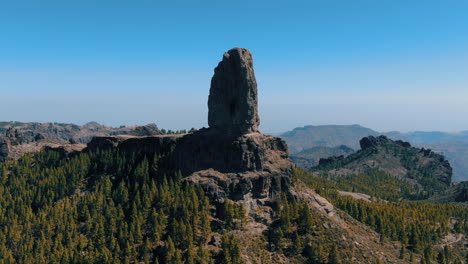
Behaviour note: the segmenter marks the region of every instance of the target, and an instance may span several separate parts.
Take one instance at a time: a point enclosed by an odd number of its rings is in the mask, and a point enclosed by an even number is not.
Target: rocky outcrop
[[[45,138],[41,133],[37,133],[32,131],[22,131],[22,130],[10,127],[5,133],[5,141],[8,141],[10,145],[16,146],[17,145],[27,144],[44,140]]]
[[[258,127],[260,123],[260,119],[258,113],[258,100],[257,85],[253,67],[253,61],[252,56],[249,50],[241,48],[234,48],[225,53],[222,60],[215,69],[212,79],[208,103],[209,112],[208,117],[208,123],[211,128],[222,129],[234,133],[242,134],[252,132],[258,132]]]
[[[362,150],[373,148],[375,148],[381,145],[389,143],[389,139],[385,136],[382,135],[377,137],[371,136],[366,137],[362,138],[359,142]],[[405,148],[408,148],[412,146],[409,142],[405,142],[401,140],[395,140],[390,142],[401,146]]]
[[[140,136],[146,136],[157,135],[161,134],[161,130],[160,132],[156,124],[153,123],[142,126],[137,126],[132,130],[130,132],[131,135]]]
[[[213,198],[218,201],[222,201],[224,197],[236,201],[250,199],[263,199],[267,200],[273,197],[277,197],[282,191],[289,190],[291,184],[289,179],[280,173],[258,172],[226,173],[221,173],[212,169],[207,169],[209,170],[198,171],[189,176],[186,180],[202,185],[207,193]]]
[[[259,133],[250,133],[237,137],[223,136],[216,131],[208,129],[182,138],[175,148],[174,156],[183,172],[190,173],[186,180],[202,185],[207,193],[214,199],[220,201],[225,197],[235,201],[243,200],[249,203],[245,205],[252,210],[257,206],[279,196],[282,191],[288,191],[291,184],[290,179],[292,164],[288,157],[287,145],[281,139]]]
[[[66,142],[57,140],[48,140],[44,134],[35,132],[35,130],[30,130],[26,129],[25,131],[17,128],[9,127],[3,136],[0,136],[0,162],[3,162],[9,159],[15,160],[21,158],[24,154],[37,152],[43,149],[54,150],[67,155],[81,151],[86,146],[83,144],[79,144],[72,139]]]
[[[165,158],[164,167],[157,168],[164,173],[168,173],[180,170],[187,180],[202,185],[209,195],[220,202],[225,196],[235,200],[262,200],[277,197],[282,191],[289,191],[292,163],[288,158],[289,152],[286,144],[282,139],[262,134],[258,131],[259,120],[258,113],[257,86],[253,69],[252,55],[247,49],[235,48],[225,53],[223,59],[216,68],[212,80],[208,104],[209,108],[208,121],[210,127],[197,130],[191,130],[189,134],[141,137],[122,136],[114,137],[96,137],[88,144],[87,151],[92,151],[97,149],[118,148],[121,152],[132,153],[136,158],[151,157],[157,155]]]
[[[202,185],[209,195],[220,202],[226,197],[236,200],[263,201],[276,197],[282,192],[289,190],[292,164],[288,157],[288,147],[282,139],[262,134],[258,129],[259,123],[257,85],[253,68],[253,60],[249,49],[235,48],[225,53],[222,60],[215,69],[208,100],[209,111],[208,116],[209,127],[198,130],[192,129],[189,134],[163,135],[155,124],[133,127],[109,128],[94,122],[81,126],[70,124],[48,123],[15,123],[16,128],[11,128],[6,131],[6,142],[0,142],[0,161],[9,155],[17,158],[27,152],[38,151],[42,148],[56,151],[64,157],[68,157],[83,148],[82,142],[88,142],[85,151],[93,151],[111,149],[118,149],[120,153],[125,153],[132,159],[154,158],[156,156],[164,161],[157,164],[160,175],[171,175],[179,170],[190,181]],[[15,149],[8,149],[10,144]]]
[[[258,129],[260,122],[258,111],[258,95],[252,56],[249,50],[240,48],[234,48],[225,53],[222,60],[215,69],[214,75],[212,79],[208,103],[209,112],[208,117],[209,128],[197,131],[180,139],[174,151],[174,158],[183,172],[191,175],[186,179],[202,185],[208,193],[216,199],[227,197],[236,200],[266,199],[278,196],[283,191],[288,191],[290,186],[290,172],[292,164],[288,157],[288,151],[286,143],[281,139],[262,134]]]
[[[435,153],[429,149],[411,147],[410,143],[399,140],[394,141],[389,139],[385,136],[371,136],[360,139],[361,150],[346,157],[334,157],[320,160],[319,165],[312,169],[317,175],[327,175],[335,177],[357,174],[367,175],[372,171],[381,171],[396,178],[406,181],[420,190],[428,193],[444,191],[451,185],[452,169],[449,163],[443,155]]]
[[[23,154],[29,151],[22,152],[22,146],[26,145],[35,144],[40,144],[44,140],[44,136],[42,134],[29,131],[24,132],[20,130],[11,127],[6,130],[4,135],[0,136],[0,162],[4,162],[9,158],[15,158],[18,156],[17,153]]]
[[[287,160],[288,156],[287,146],[283,140],[270,136],[259,133],[251,133],[238,136],[223,133],[215,129],[210,128],[200,130],[192,134],[188,134],[179,140],[175,149],[174,156],[178,162],[178,166],[186,175],[194,172],[211,168],[223,173],[235,172],[256,171],[278,172],[282,170],[282,161]]]
[[[236,200],[241,200],[247,197],[257,199],[273,198],[279,195],[281,191],[288,190],[290,185],[290,172],[292,168],[292,163],[288,158],[287,146],[283,140],[270,136],[257,133],[245,134],[237,137],[220,133],[213,129],[202,129],[191,134],[142,137],[124,136],[95,137],[87,146],[86,151],[92,151],[116,148],[122,153],[127,153],[133,155],[138,159],[146,157],[152,157],[156,155],[165,157],[165,162],[159,169],[162,174],[169,174],[176,171],[181,171],[183,175],[187,176],[186,180],[201,184],[210,196],[219,201],[226,197]]]

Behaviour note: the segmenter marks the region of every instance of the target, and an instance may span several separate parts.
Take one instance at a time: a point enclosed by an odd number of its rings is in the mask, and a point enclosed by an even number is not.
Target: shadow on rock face
[[[185,175],[201,170],[212,169],[225,173],[232,172],[261,171],[280,172],[283,168],[274,165],[288,157],[287,144],[281,139],[259,133],[254,133],[239,135],[236,133],[228,133],[223,130],[209,128],[200,130],[192,134],[189,134],[181,138],[178,142],[174,152],[174,158],[177,162],[177,167],[179,167]]]

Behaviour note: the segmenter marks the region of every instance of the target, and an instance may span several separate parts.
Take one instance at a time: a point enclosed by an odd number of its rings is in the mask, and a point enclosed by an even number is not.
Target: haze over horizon
[[[270,133],[284,132],[299,126],[327,124],[358,124],[379,131],[454,131],[468,130],[466,119],[468,115],[468,50],[468,19],[465,14],[468,3],[460,1],[363,1],[293,1],[286,4],[278,1],[239,1],[237,5],[215,1],[196,2],[178,1],[161,3],[157,1],[140,1],[133,3],[122,1],[81,1],[76,3],[46,0],[40,2],[0,3],[0,90],[2,97],[0,120],[79,123],[93,121],[112,126],[141,124],[153,122],[162,128],[183,129],[206,126],[208,92],[213,69],[225,51],[236,46],[249,48],[253,54],[259,90],[261,130]]]

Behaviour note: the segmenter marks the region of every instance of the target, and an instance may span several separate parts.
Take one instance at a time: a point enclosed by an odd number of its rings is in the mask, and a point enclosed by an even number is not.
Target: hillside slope
[[[424,236],[440,223],[446,226],[452,217],[458,221],[460,208],[443,207],[442,214],[428,224],[418,219],[432,216],[433,210],[422,209],[403,210],[405,219],[410,212],[415,220],[407,223],[420,233],[409,245],[402,244],[387,230],[384,237],[381,230],[348,212],[345,202],[362,206],[366,205],[357,201],[335,197],[332,203],[320,194],[326,186],[305,186],[296,175],[293,185],[281,191],[279,200],[252,199],[254,190],[248,191],[242,199],[231,198],[215,199],[214,191],[227,193],[229,189],[242,190],[244,176],[237,175],[239,182],[212,189],[202,183],[196,183],[178,173],[167,174],[158,168],[166,168],[170,160],[160,155],[136,157],[124,149],[119,150],[111,148],[107,150],[88,150],[72,156],[65,156],[54,149],[24,156],[19,160],[0,165],[1,200],[0,209],[6,213],[0,216],[0,224],[10,228],[0,230],[1,257],[8,262],[35,263],[63,262],[68,263],[166,263],[170,264],[191,263],[279,263],[336,263],[409,263],[422,259],[425,247],[436,251],[434,242],[424,240]],[[465,240],[459,240],[450,247],[451,259],[460,258],[459,244]],[[438,231],[437,242],[442,240],[452,229]],[[367,214],[379,215],[379,206],[366,209]],[[388,215],[376,218],[388,222]],[[404,233],[405,240],[412,233]],[[421,216],[415,214],[418,210],[422,211]],[[229,177],[227,173],[219,177]]]
[[[341,145],[345,145],[354,149],[359,149],[359,140],[370,135],[375,136],[380,135],[384,135],[393,140],[401,140],[409,142],[414,146],[427,149],[431,149],[435,152],[444,155],[450,163],[453,169],[453,182],[468,181],[468,132],[464,131],[457,133],[450,133],[434,131],[432,132],[425,132],[419,131],[404,133],[395,131],[382,133],[366,128],[354,125],[343,125],[337,126],[325,125],[323,126],[308,126],[297,128],[282,134],[281,137],[290,145],[290,149],[293,157],[302,150],[321,146],[326,147],[337,147]],[[296,159],[299,166],[308,167],[307,165],[316,163],[315,157],[310,159],[304,156]],[[327,158],[333,156],[324,153],[320,158]]]

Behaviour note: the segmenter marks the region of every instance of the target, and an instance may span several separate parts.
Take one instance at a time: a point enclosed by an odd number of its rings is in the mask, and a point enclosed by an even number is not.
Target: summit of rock
[[[208,123],[211,128],[215,128],[235,133],[243,134],[253,132],[258,132],[258,128],[260,121],[258,110],[258,99],[257,84],[253,67],[253,60],[251,52],[247,49],[241,48],[234,48],[223,54],[222,60],[214,70],[214,74],[212,78],[208,103],[209,112],[208,117]]]

